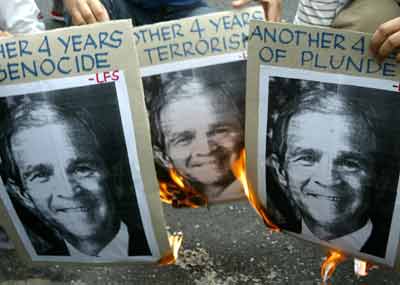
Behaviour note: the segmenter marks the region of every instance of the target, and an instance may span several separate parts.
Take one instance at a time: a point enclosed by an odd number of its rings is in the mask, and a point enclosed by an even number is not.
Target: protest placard
[[[161,186],[167,185],[163,194],[166,202],[195,206],[205,200],[211,203],[225,202],[244,198],[240,184],[235,178],[231,170],[231,162],[237,158],[244,144],[244,113],[246,64],[245,63],[249,23],[253,19],[262,19],[263,13],[260,7],[212,14],[135,28],[134,36],[138,49],[145,92],[146,105],[149,113],[154,155],[159,179]],[[191,192],[193,202],[186,202],[189,189],[196,189],[201,199]],[[170,179],[176,173],[184,187],[177,187]]]
[[[170,251],[159,195],[153,160],[137,54],[132,35],[133,28],[129,20],[55,30],[34,35],[4,38],[0,40],[0,71],[1,177],[0,192],[2,220],[16,247],[29,260],[41,263],[53,262],[84,263],[155,262]]]
[[[393,267],[398,263],[398,247],[400,230],[398,185],[399,175],[400,136],[398,107],[400,103],[399,90],[400,69],[393,56],[380,64],[370,55],[368,48],[371,35],[359,33],[255,21],[251,25],[249,37],[246,113],[255,115],[246,117],[246,135],[247,173],[250,184],[254,187],[270,218],[279,227],[301,238],[371,261]]]

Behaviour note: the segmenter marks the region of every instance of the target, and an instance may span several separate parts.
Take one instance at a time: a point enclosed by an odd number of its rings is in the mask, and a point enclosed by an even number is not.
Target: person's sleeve
[[[44,30],[44,25],[38,18],[39,14],[39,10],[34,0],[1,0],[0,9],[0,30],[6,31],[12,34],[19,34],[28,33],[39,32]]]
[[[358,1],[353,1],[337,14],[332,24],[332,28],[351,30],[370,33],[374,33],[380,25],[390,20],[400,16],[400,8],[398,4],[400,0],[356,0]]]

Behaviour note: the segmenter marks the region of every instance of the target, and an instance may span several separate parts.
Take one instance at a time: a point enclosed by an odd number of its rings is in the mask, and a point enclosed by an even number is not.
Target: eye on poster
[[[246,56],[249,22],[255,19],[262,19],[263,15],[260,7],[213,14],[134,28],[134,37],[138,48],[145,94],[146,105],[149,115],[156,169],[160,183],[171,185],[171,172],[177,174],[184,182],[186,187],[194,189],[207,199],[210,204],[231,201],[245,198],[240,185],[231,171],[231,163],[239,158],[240,152],[244,146],[244,116],[245,102]],[[182,189],[173,185],[168,190],[177,189],[173,196],[182,197]]]
[[[400,104],[399,89],[399,68],[393,57],[379,64],[369,55],[368,46],[371,35],[281,24],[264,23],[256,20],[251,26],[249,38],[246,113],[255,115],[246,117],[246,141],[248,177],[273,222],[282,229],[303,239],[356,256],[362,259],[398,268],[398,249],[400,228],[399,207],[400,116],[398,110]]]
[[[103,263],[156,262],[170,250],[167,238],[151,151],[136,49],[132,37],[132,27],[130,21],[119,21],[107,23],[57,30],[30,36],[5,38],[0,41],[0,103],[1,145],[0,194],[3,216],[6,220],[7,230],[19,250],[24,253],[24,257],[34,262]]]

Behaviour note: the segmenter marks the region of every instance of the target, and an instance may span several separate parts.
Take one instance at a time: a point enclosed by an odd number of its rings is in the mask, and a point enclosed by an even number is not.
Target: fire
[[[354,259],[354,273],[358,276],[363,277],[368,275],[368,263],[364,261],[358,259]]]
[[[248,182],[246,174],[246,169],[245,165],[246,159],[245,148],[241,152],[240,158],[232,164],[232,171],[237,179],[241,182],[245,193],[250,203],[261,217],[263,218],[265,224],[269,227],[274,231],[280,231],[279,227],[272,222],[269,218],[264,207],[262,206],[249,182]],[[321,266],[321,276],[323,280],[324,284],[332,275],[339,264],[346,260],[346,256],[338,251],[330,251],[326,259]],[[366,276],[367,270],[371,267],[368,263],[358,260],[358,265],[362,266],[357,270],[355,267],[355,272],[360,276]]]
[[[346,256],[343,254],[337,251],[330,251],[325,261],[322,263],[321,268],[321,277],[323,281],[323,282],[327,282],[333,274],[338,264],[339,264],[346,260]]]
[[[181,188],[185,188],[185,186],[183,182],[183,178],[179,175],[178,174],[174,169],[170,169],[170,175],[173,181]]]
[[[197,208],[208,205],[208,200],[206,195],[198,191],[186,182],[183,177],[178,174],[175,169],[169,169],[169,174],[172,182],[159,182],[160,192],[160,199],[164,202],[171,205],[176,208],[186,207]]]
[[[183,234],[180,232],[169,236],[169,242],[172,250],[162,257],[158,262],[159,265],[168,265],[175,264],[176,261],[178,257],[178,253],[182,243],[183,239]]]
[[[368,271],[379,268],[377,265],[372,264],[372,263],[357,259],[356,257],[354,260],[354,271],[356,275],[360,277],[364,277],[368,275]]]
[[[232,171],[235,176],[241,183],[243,187],[245,193],[250,203],[256,211],[262,218],[265,224],[272,230],[277,232],[280,231],[279,227],[274,224],[270,219],[266,213],[265,208],[261,204],[249,183],[247,179],[245,163],[246,159],[245,149],[243,149],[240,154],[240,158],[232,164]]]

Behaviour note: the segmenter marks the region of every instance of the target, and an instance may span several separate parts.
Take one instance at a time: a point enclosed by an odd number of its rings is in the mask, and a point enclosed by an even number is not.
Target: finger
[[[91,0],[89,1],[88,2],[89,6],[97,21],[100,22],[107,21],[109,20],[109,16],[107,11],[100,1],[96,0]]]
[[[269,3],[265,2],[261,2],[262,8],[263,6],[264,16],[265,20],[269,20],[268,19]]]
[[[97,21],[95,16],[94,16],[92,11],[87,2],[85,1],[80,1],[78,5],[78,8],[82,17],[87,24],[95,23]]]
[[[83,25],[87,24],[83,18],[80,13],[80,12],[76,9],[71,12],[72,24],[75,25]]]
[[[373,35],[371,39],[370,48],[371,52],[375,55],[377,54],[382,44],[386,41],[389,36],[396,32],[400,30],[400,17],[393,19],[380,25]]]
[[[400,51],[398,54],[397,52],[396,58],[396,62],[400,63]]]
[[[400,31],[389,36],[383,43],[380,47],[378,52],[376,55],[379,61],[380,60],[381,61],[388,57],[394,50],[400,47]]]
[[[281,2],[279,1],[270,1],[262,0],[261,5],[262,3],[265,12],[266,20],[274,22],[279,22],[281,18]]]
[[[232,1],[232,6],[235,8],[239,8],[249,3],[250,2],[252,1],[250,0],[234,0],[236,1]]]
[[[0,31],[0,37],[8,37],[13,36],[11,34],[5,31]]]

